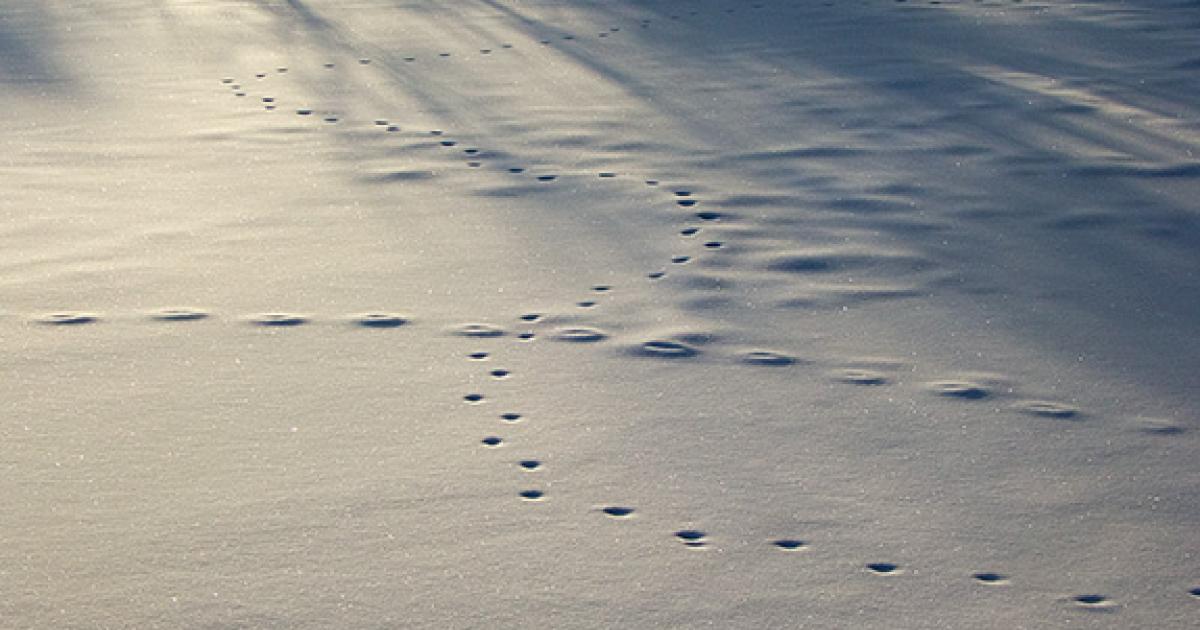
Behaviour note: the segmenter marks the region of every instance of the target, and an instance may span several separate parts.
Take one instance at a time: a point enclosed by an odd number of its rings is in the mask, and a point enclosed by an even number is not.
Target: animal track
[[[889,382],[885,374],[875,371],[866,369],[850,368],[836,372],[834,378],[840,382],[858,385],[883,385]]]
[[[860,261],[851,256],[833,256],[807,258],[802,255],[792,260],[773,263],[789,267],[782,271],[804,273],[859,266]],[[677,341],[651,340],[628,350],[636,356],[668,359],[696,357],[701,350]],[[968,381],[947,380],[930,383],[930,389],[942,396],[974,400],[988,397],[992,393],[986,386]],[[1024,401],[1013,405],[1015,409],[1035,415],[1057,418],[1074,418],[1079,410],[1066,404],[1044,401]],[[832,373],[836,381],[860,385],[883,385],[890,382],[885,374],[867,369],[849,368]],[[773,351],[757,350],[738,354],[738,361],[749,365],[784,366],[796,364],[797,358]],[[590,343],[607,340],[608,334],[592,328],[576,327],[560,329],[551,338],[563,342]],[[384,313],[356,315],[354,321],[363,327],[388,328],[405,325],[409,321],[402,316]],[[466,337],[502,337],[508,334],[504,329],[487,324],[465,324],[454,329],[454,334]],[[308,322],[302,315],[266,314],[257,317],[254,322],[266,326],[293,326]],[[151,316],[166,321],[184,321],[207,318],[207,313],[185,309],[170,309]],[[708,541],[705,532],[690,529],[675,531],[675,537],[688,547],[705,547]],[[1102,595],[1080,595],[1072,599],[1079,605],[1089,607],[1111,606],[1111,600]],[[681,208],[694,208],[699,202],[690,190],[673,190],[674,202]],[[784,538],[771,541],[771,545],[783,551],[794,551],[808,547],[804,541]],[[900,566],[889,563],[870,563],[865,566],[871,572],[882,575],[894,575],[901,572]],[[633,515],[634,508],[607,505],[599,510],[610,518],[627,518]],[[68,314],[56,314],[54,324],[91,323],[96,317],[77,313],[79,320]],[[983,571],[972,576],[978,582],[988,584],[1008,583],[1007,576]],[[690,216],[705,222],[721,221],[730,217],[714,211],[699,211]],[[523,490],[519,494],[524,501],[541,501],[545,496],[542,490]],[[525,471],[538,471],[543,463],[532,458],[516,462]],[[726,247],[723,241],[709,240],[691,244],[714,250]],[[397,133],[401,128],[382,118],[374,120],[374,125]],[[495,448],[504,444],[500,437],[490,435],[481,441],[484,446]],[[694,237],[701,231],[701,227],[689,226],[680,229],[679,236]],[[509,412],[498,416],[507,424],[522,420],[521,414]],[[484,402],[484,395],[471,393],[463,397],[466,402],[475,404]],[[532,323],[542,321],[542,314],[530,313],[520,317],[521,321]],[[489,353],[480,351],[466,355],[470,360],[487,361]],[[502,379],[511,375],[507,369],[489,370],[491,377]],[[699,259],[707,263],[730,259],[735,253]],[[671,258],[673,264],[686,264],[693,259],[687,255],[678,255]],[[536,338],[532,331],[515,335],[519,340],[527,341]],[[599,178],[612,179],[618,177],[615,171],[597,172]],[[651,281],[665,277],[665,271],[654,271],[647,274]],[[558,179],[556,174],[536,176],[537,181],[548,182]],[[592,292],[603,293],[612,289],[607,284],[591,287]],[[220,80],[235,90],[242,89],[231,77]],[[586,300],[575,303],[580,308],[594,307],[597,302]],[[446,139],[439,142],[442,147],[455,147],[459,141]],[[504,170],[512,174],[525,173],[523,167],[509,167]],[[477,156],[481,149],[467,148],[462,151],[469,156]],[[262,102],[272,108],[276,97],[262,97]],[[339,122],[338,116],[327,115],[322,119],[331,123]],[[312,109],[296,109],[298,115],[312,115]],[[645,186],[658,186],[659,180],[646,179]],[[484,164],[471,160],[466,166],[477,168]],[[491,55],[493,48],[479,49],[480,54]],[[1200,597],[1199,587],[1188,591],[1194,597]],[[370,59],[361,58],[357,61],[363,65],[371,64]],[[443,131],[433,130],[430,135],[443,136]],[[575,36],[563,35],[562,40],[573,40]],[[405,62],[414,62],[416,57],[404,57]],[[257,73],[256,78],[265,79],[266,73]],[[643,20],[640,26],[647,27],[651,21]],[[443,52],[438,57],[450,57],[451,53]],[[335,67],[331,61],[324,66],[331,69]],[[598,37],[608,37],[608,32],[601,32]],[[281,66],[276,72],[287,72]],[[614,26],[609,32],[620,31]]]
[[[195,321],[205,319],[209,316],[207,312],[198,309],[184,308],[167,308],[154,312],[150,317],[155,320],[172,322],[179,321]]]
[[[1051,401],[1035,400],[1017,402],[1013,407],[1017,410],[1024,413],[1037,416],[1058,419],[1071,419],[1076,418],[1079,414],[1078,408],[1068,405]]]
[[[666,359],[678,359],[694,357],[699,354],[699,350],[682,343],[664,340],[651,340],[634,347],[631,351],[635,356]]]
[[[503,329],[487,324],[481,324],[473,323],[459,326],[454,333],[460,336],[480,338],[491,338],[504,336],[505,332]]]
[[[384,313],[366,313],[356,317],[355,321],[360,327],[375,328],[395,328],[405,325],[409,321],[404,317],[396,314]]]
[[[542,501],[545,495],[543,491],[537,490],[527,490],[519,492],[519,496],[525,501],[534,502]]]
[[[795,358],[778,352],[763,350],[757,350],[744,353],[738,359],[743,363],[751,365],[774,366],[778,367],[791,365],[797,363]]]
[[[591,328],[581,328],[568,328],[560,330],[553,335],[552,339],[559,341],[578,343],[593,343],[605,340],[607,336],[604,332]]]
[[[1155,418],[1146,418],[1144,417],[1135,419],[1135,428],[1140,432],[1151,435],[1159,435],[1164,436],[1181,434],[1185,432],[1185,428],[1167,419]]]
[[[1008,582],[1007,576],[1001,574],[990,572],[982,572],[976,573],[971,576],[978,581],[987,584],[1003,584]]]
[[[1114,605],[1112,600],[1105,595],[1095,594],[1085,594],[1072,597],[1072,601],[1077,605],[1084,608],[1108,608]]]
[[[985,398],[990,395],[990,391],[986,386],[976,383],[968,381],[946,380],[931,383],[929,387],[935,393],[942,396],[973,400],[977,400]]]
[[[302,325],[308,322],[308,318],[302,315],[285,313],[266,313],[255,316],[251,321],[256,325],[268,327],[293,327]]]
[[[98,316],[94,314],[79,312],[59,312],[45,315],[37,319],[38,323],[60,326],[69,326],[93,323],[99,320]]]
[[[703,531],[690,529],[680,530],[675,532],[675,536],[686,546],[693,548],[704,548],[707,544],[707,536]]]

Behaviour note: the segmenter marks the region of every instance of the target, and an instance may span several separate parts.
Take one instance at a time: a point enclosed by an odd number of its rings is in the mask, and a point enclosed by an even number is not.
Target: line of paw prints
[[[664,359],[686,359],[700,356],[701,350],[678,340],[657,339],[647,341],[628,350],[635,356]],[[983,383],[955,379],[928,383],[929,390],[940,396],[968,401],[988,399],[997,395],[993,388]],[[1082,412],[1070,404],[1041,400],[1024,400],[1011,405],[1016,410],[1036,416],[1058,419],[1078,419]],[[842,383],[861,386],[884,386],[893,382],[886,373],[864,368],[846,368],[835,373],[832,379]],[[677,207],[692,210],[693,218],[700,222],[720,221],[724,218],[720,213],[695,209],[700,202],[687,188],[673,188],[670,193]],[[739,360],[744,364],[779,367],[797,364],[797,358],[773,351],[755,350],[741,354]],[[558,331],[552,338],[565,342],[592,343],[604,341],[608,334],[592,328],[570,328]],[[672,535],[687,548],[702,549],[710,544],[707,532],[695,529],[680,529]],[[1085,594],[1070,598],[1079,607],[1100,610],[1113,610],[1117,605],[1107,595]],[[598,512],[611,519],[623,520],[634,518],[636,508],[620,505],[607,505],[597,508]],[[864,564],[864,569],[874,574],[886,576],[901,575],[905,570],[896,564],[880,562]],[[506,331],[485,325],[467,325],[457,332],[466,336],[504,336]],[[808,548],[806,540],[782,538],[770,542],[775,547],[788,553]],[[1000,585],[1008,583],[1008,575],[991,572],[978,572],[971,577],[981,584]],[[261,325],[297,325],[303,322],[285,314],[254,320]],[[519,491],[518,496],[524,502],[541,502],[547,499],[544,489],[530,488]],[[466,165],[471,168],[483,167],[482,150],[470,147],[461,149],[468,158]],[[525,472],[537,472],[545,465],[538,459],[519,459],[515,465]],[[451,150],[460,144],[440,130],[430,130],[429,135],[444,137],[438,144]],[[488,434],[480,442],[484,448],[501,448],[504,444],[503,437]],[[501,421],[510,424],[524,421],[523,415],[516,412],[506,412],[499,415]],[[389,132],[398,132],[402,128],[385,119],[374,119],[373,124]],[[678,235],[691,238],[698,235],[703,228],[693,224],[681,228]],[[469,393],[462,398],[467,404],[481,404],[487,400],[483,394]],[[694,261],[694,256],[677,255],[670,258],[671,265],[682,265]],[[721,241],[702,239],[705,250],[719,250],[725,246]],[[512,373],[504,369],[491,369],[488,375],[500,380],[509,378]],[[657,281],[667,275],[664,269],[649,271],[646,278]],[[552,182],[560,177],[554,173],[537,174],[537,181]],[[618,173],[611,171],[602,171],[594,174],[603,179],[618,179]],[[588,299],[575,303],[578,308],[591,308],[597,305],[596,300]],[[488,360],[487,352],[474,352],[467,356],[474,361]],[[535,323],[542,318],[537,314],[527,314],[521,317],[522,322]],[[276,109],[274,97],[263,97],[264,107],[269,110]],[[531,341],[536,337],[534,332],[517,333],[518,340]],[[523,167],[508,166],[504,169],[511,174],[526,173]],[[314,115],[313,109],[299,108],[296,113],[302,116]],[[240,96],[245,94],[232,79],[225,79]],[[340,119],[332,114],[322,118],[326,123],[337,123]],[[591,289],[597,293],[609,292],[610,286],[596,286]],[[653,179],[645,179],[646,186],[658,187],[660,183]],[[1192,589],[1189,594],[1200,598],[1200,589]],[[359,322],[363,325],[391,326],[400,324],[375,324]],[[366,65],[372,61],[364,57],[358,63]],[[480,54],[491,54],[492,49],[480,49]],[[277,73],[285,73],[287,68],[278,68]],[[267,73],[258,73],[257,78],[264,78]],[[416,61],[411,57],[405,57],[406,62]]]
[[[987,396],[979,389],[983,386],[962,381],[941,381],[930,385],[932,389],[942,395],[976,400]],[[704,530],[688,527],[673,531],[669,534],[679,545],[691,550],[704,550],[714,544],[714,537]],[[1112,612],[1118,610],[1121,605],[1107,594],[1085,593],[1066,598],[1067,602],[1081,609]],[[467,361],[481,364],[492,379],[503,382],[513,376],[510,370],[494,366],[496,356],[493,352],[479,350],[466,354]],[[637,508],[627,504],[604,504],[592,510],[607,519],[615,521],[631,521],[640,515]],[[881,577],[895,577],[918,571],[890,562],[868,562],[861,567],[864,572]],[[802,553],[812,547],[811,541],[799,538],[783,537],[765,541],[769,546],[783,553]],[[482,324],[469,324],[458,328],[457,334],[470,338],[493,338],[506,336],[506,332],[498,327]],[[1007,574],[991,571],[981,571],[971,574],[970,579],[984,587],[1001,587],[1010,583],[1011,577]],[[515,498],[524,503],[541,503],[550,500],[546,490],[532,483],[526,485],[516,493]],[[546,465],[543,460],[528,456],[510,460],[522,476],[543,471]],[[501,449],[507,445],[505,438],[493,432],[480,440],[481,448]],[[490,396],[477,392],[471,392],[462,397],[464,404],[481,406],[494,401]],[[525,415],[516,411],[505,411],[498,414],[498,418],[504,425],[509,426],[526,421]],[[531,324],[542,320],[541,314],[525,314],[519,318],[522,323]],[[866,374],[857,371],[841,375],[850,378],[857,384],[863,384]],[[593,335],[577,330],[562,333],[594,341]],[[1200,598],[1200,586],[1189,591],[1190,596]],[[887,382],[875,377],[868,382],[873,385],[881,385]],[[607,292],[612,287],[598,285],[597,290]],[[1059,417],[1056,409],[1054,416]]]
[[[728,219],[721,212],[699,209],[701,202],[688,187],[662,187],[669,190],[670,199],[676,207],[690,212],[689,221],[677,231],[681,237],[694,238],[700,235],[705,222],[718,222]],[[628,348],[627,352],[633,356],[669,360],[692,359],[705,353],[697,344],[677,339],[652,339]],[[986,385],[968,381],[948,380],[930,384],[931,390],[942,396],[966,400],[978,400],[994,397],[995,393]],[[1065,403],[1041,400],[1025,400],[1014,404],[1013,409],[1037,416],[1061,419],[1075,419],[1081,416],[1080,409]],[[752,350],[739,354],[738,361],[747,365],[783,367],[806,362],[781,352],[766,350]],[[892,383],[888,374],[868,369],[849,368],[837,372],[833,378],[838,382],[863,386],[883,386]],[[593,328],[578,327],[557,331],[552,338],[561,341],[577,343],[597,343],[608,339],[608,334]],[[482,325],[467,326],[460,333],[472,336],[505,335],[503,330]],[[279,315],[255,320],[264,325],[297,325],[304,322],[293,316]],[[438,144],[445,149],[454,149],[460,145],[442,130],[430,130],[428,134],[442,138]],[[704,252],[719,251],[726,245],[720,240],[700,238]],[[670,265],[685,265],[697,259],[695,255],[679,254],[670,258]],[[389,132],[401,131],[401,127],[381,118],[370,123]],[[653,282],[668,276],[665,267],[647,272],[646,277]],[[461,149],[468,158],[477,158],[485,153],[480,148],[468,147]],[[620,177],[615,171],[601,171],[593,174],[602,179],[616,180]],[[539,182],[552,182],[560,178],[558,174],[546,173],[535,176]],[[599,303],[593,299],[584,299],[574,305],[579,308],[593,308]],[[512,174],[523,174],[527,169],[517,166],[507,166],[503,169]],[[532,331],[517,334],[519,340],[530,341],[536,336]],[[526,314],[521,320],[532,324],[540,319],[538,314]],[[480,159],[468,159],[467,167],[478,168],[484,165]],[[307,116],[315,114],[311,108],[298,108],[297,115]],[[657,179],[643,179],[645,186],[661,187]],[[263,97],[268,108],[275,108],[274,97]],[[608,292],[609,286],[597,286],[592,289],[596,293]],[[231,78],[224,81],[236,90],[241,87]],[[326,116],[324,120],[331,123],[340,122],[338,117]],[[357,61],[363,65],[371,63],[370,59],[362,58]],[[258,73],[255,77],[264,78],[268,73]],[[326,68],[334,68],[337,64],[327,63]],[[276,72],[285,73],[287,68],[279,68]]]
[[[984,382],[959,379],[948,379],[927,383],[926,388],[934,395],[966,401],[981,401],[998,395],[993,385]],[[852,385],[877,387],[892,384],[893,380],[885,372],[862,368],[845,368],[834,373],[833,380]],[[1038,416],[1059,419],[1075,419],[1080,412],[1076,407],[1048,401],[1024,401],[1014,406],[1019,410]],[[1061,599],[1078,609],[1096,612],[1115,612],[1123,606],[1109,594],[1085,593]],[[703,550],[714,544],[714,537],[702,529],[687,527],[670,533],[676,543],[688,549]],[[552,334],[553,339],[574,343],[596,343],[608,338],[602,331],[588,328],[563,328]],[[465,355],[468,361],[481,364],[492,379],[502,381],[509,379],[513,372],[501,367],[493,367],[495,356],[492,352],[479,350]],[[469,338],[499,338],[510,334],[505,329],[488,324],[474,323],[460,326],[454,334]],[[890,562],[868,562],[861,567],[865,573],[883,577],[893,577],[917,573],[917,569]],[[630,521],[640,515],[637,507],[615,503],[597,506],[593,511],[609,520]],[[782,553],[802,553],[811,548],[813,542],[801,538],[781,537],[765,543]],[[1011,575],[993,571],[977,571],[969,578],[982,587],[1002,587],[1011,583]],[[546,490],[533,484],[528,484],[516,493],[516,498],[525,503],[540,503],[550,500]],[[523,457],[510,461],[523,474],[542,471],[546,464],[539,458]],[[656,356],[678,357],[695,356],[660,342],[647,342],[646,346],[656,347],[652,354]],[[775,353],[760,352],[754,354],[754,361],[761,365],[777,366],[792,365],[794,361],[784,361]],[[483,448],[500,449],[506,446],[505,438],[493,432],[479,440]],[[516,411],[504,411],[497,417],[506,426],[526,421],[524,414]],[[463,396],[463,402],[470,405],[483,405],[494,400],[484,393],[472,392]],[[535,325],[546,320],[542,313],[525,313],[518,318],[523,326]],[[591,291],[608,294],[614,288],[609,285],[595,285]],[[535,338],[535,333],[529,330],[517,334],[518,339],[527,341]],[[1200,598],[1200,586],[1186,591],[1192,598]]]
[[[730,221],[729,217],[720,212],[700,209],[701,202],[688,187],[673,187],[671,193],[675,207],[689,212],[687,224],[678,231],[680,237],[698,242],[702,252],[717,252],[726,247],[726,243],[715,238],[703,238],[701,233],[705,225]],[[466,158],[465,165],[470,168],[480,168],[485,166],[486,151],[476,146],[460,146],[461,142],[441,128],[422,132],[438,139],[438,146],[448,150],[460,150]],[[402,127],[385,118],[375,118],[370,124],[387,132],[393,133],[402,131]],[[695,254],[684,253],[670,256],[669,266],[680,266],[695,262],[699,256]],[[571,173],[576,176],[584,176],[616,181],[621,175],[615,171],[606,170],[586,173]],[[558,180],[563,176],[561,172],[543,172],[534,176],[536,181],[549,184]],[[515,176],[523,176],[528,173],[525,167],[508,163],[499,167],[502,171]],[[646,278],[651,281],[661,280],[669,274],[664,267],[647,271]],[[279,106],[276,97],[265,95],[262,99],[267,110],[274,110]],[[242,95],[246,94],[234,78],[227,77],[221,80]],[[295,114],[302,116],[316,116],[315,110],[309,107],[298,107]],[[325,122],[333,124],[342,122],[342,118],[334,114],[319,115]],[[640,179],[644,185],[650,187],[661,187],[658,179]],[[594,302],[585,300],[577,304],[581,309],[594,306]],[[256,77],[265,77],[268,73],[257,73]],[[369,59],[363,58],[359,63],[370,63]],[[281,67],[278,72],[286,72],[287,68]]]
[[[411,316],[396,312],[376,311],[323,320],[306,314],[293,312],[269,312],[240,317],[235,321],[269,329],[293,328],[323,321],[329,321],[372,329],[392,329],[410,325]],[[700,358],[708,352],[696,344],[669,338],[650,340],[626,346],[622,352],[634,357],[675,361]],[[939,396],[967,401],[981,401],[1012,393],[1010,389],[1004,390],[985,383],[961,379],[948,379],[928,383],[928,389]],[[741,365],[779,368],[816,363],[784,353],[768,350],[746,350],[735,355],[734,360]],[[69,328],[101,323],[105,320],[99,313],[80,311],[60,311],[29,318],[30,323],[43,326]],[[1065,403],[1042,400],[1023,400],[1014,404],[1014,408],[1032,415],[1061,419],[1079,419],[1083,414],[1078,408]],[[887,372],[861,368],[846,368],[834,371],[830,379],[845,384],[876,387],[895,384]],[[607,332],[593,327],[574,326],[557,329],[548,336],[552,341],[576,344],[600,344],[611,339]],[[171,307],[140,314],[143,319],[161,322],[199,322],[215,319],[211,312],[197,308]],[[503,328],[487,324],[473,323],[459,326],[452,332],[465,337],[503,337],[511,334]],[[530,328],[546,320],[543,313],[525,313],[518,319]],[[533,341],[538,335],[531,329],[514,333],[518,341]],[[595,296],[611,293],[613,287],[609,285],[593,285],[589,291]],[[594,297],[576,303],[576,307],[593,308],[600,304]]]
[[[718,222],[728,219],[722,213],[698,208],[701,202],[688,187],[666,187],[670,192],[670,198],[676,207],[690,212],[689,221],[678,230],[679,236],[691,239],[700,236],[705,222]],[[674,339],[652,339],[628,349],[633,356],[673,360],[695,358],[703,352],[697,345]],[[980,400],[994,397],[995,393],[986,385],[969,381],[949,380],[931,384],[933,391],[945,397],[966,400]],[[1014,403],[1014,409],[1036,416],[1061,419],[1078,419],[1081,415],[1080,410],[1072,405],[1060,402],[1041,400],[1027,400]],[[738,360],[747,365],[782,367],[800,362],[797,358],[784,353],[767,350],[750,350],[739,355]],[[874,370],[850,368],[838,372],[834,378],[837,382],[865,386],[881,386],[890,384],[890,376]],[[592,328],[572,328],[557,332],[554,338],[561,341],[581,343],[594,343],[606,340],[608,334]],[[264,325],[281,326],[297,325],[305,322],[297,317],[284,314],[259,318],[257,322]],[[441,130],[430,130],[429,135],[440,137],[439,145],[446,149],[455,149],[460,144]],[[699,238],[703,252],[717,252],[727,244],[720,240]],[[697,255],[679,254],[670,258],[670,265],[685,265],[697,260]],[[399,126],[383,118],[373,120],[372,124],[391,132],[400,131]],[[647,272],[647,280],[656,281],[668,276],[664,267]],[[484,153],[480,148],[468,147],[461,149],[468,158],[476,158]],[[600,171],[593,175],[603,179],[617,180],[619,176],[615,171]],[[546,173],[535,176],[539,182],[552,182],[560,178],[558,174]],[[593,298],[575,303],[577,308],[591,308],[599,304]],[[503,169],[512,174],[523,174],[527,169],[517,166],[507,166]],[[477,168],[484,165],[481,159],[469,159],[467,167]],[[299,108],[296,113],[306,117],[314,113],[311,108]],[[661,187],[657,179],[643,179],[645,186]],[[263,97],[269,109],[275,106],[274,97]],[[535,333],[529,332],[517,336],[523,340],[532,340]],[[236,89],[241,87],[231,78],[225,78],[224,82]],[[606,292],[610,287],[593,287],[596,293]],[[338,117],[326,116],[326,122],[339,122]],[[367,64],[371,61],[362,57],[358,63]],[[285,73],[287,68],[278,68],[276,72]],[[258,73],[256,77],[263,78],[267,73]],[[327,63],[325,67],[335,67],[334,63]]]
[[[702,209],[701,202],[689,187],[664,186],[656,179],[641,179],[646,186],[666,189],[674,206],[689,213],[687,222],[678,229],[678,236],[700,243],[700,254],[716,253],[725,248],[726,242],[712,238],[703,238],[704,224],[730,220],[720,212]],[[652,339],[628,349],[633,356],[663,359],[686,359],[698,357],[704,352],[697,344],[677,339]],[[931,384],[931,390],[945,397],[966,400],[979,400],[995,397],[996,393],[987,385],[966,380],[948,380]],[[1012,405],[1016,410],[1040,417],[1063,419],[1078,419],[1081,415],[1079,408],[1066,403],[1044,400],[1023,400]],[[746,365],[782,367],[804,362],[785,353],[767,350],[750,350],[739,355],[737,360]],[[882,386],[890,384],[891,378],[885,373],[868,369],[847,368],[838,372],[834,377],[837,382],[863,386]],[[558,340],[581,343],[594,343],[606,340],[608,334],[592,328],[573,328],[560,331],[553,337]],[[444,130],[430,130],[428,134],[443,138],[438,144],[445,149],[455,149],[460,143],[445,134]],[[669,262],[671,266],[684,265],[697,261],[698,254],[683,253],[670,257]],[[375,119],[372,124],[388,131],[399,131],[400,127],[385,119]],[[651,281],[660,280],[668,275],[665,267],[649,271],[645,277]],[[619,180],[619,174],[614,171],[600,171],[591,175],[608,180]],[[461,149],[468,158],[476,158],[485,153],[475,146]],[[579,308],[593,308],[599,303],[593,299],[584,299],[574,305]],[[536,176],[538,181],[553,182],[559,178],[559,174],[547,173]],[[507,166],[503,169],[512,174],[522,174],[527,169],[517,166]],[[481,159],[471,159],[466,164],[474,169],[484,165]],[[312,115],[312,109],[302,108],[296,111],[302,115]],[[595,293],[607,292],[609,286],[593,287]],[[526,341],[533,338],[532,332],[523,334]],[[370,59],[362,58],[358,63],[369,64]],[[230,77],[224,82],[237,86]]]

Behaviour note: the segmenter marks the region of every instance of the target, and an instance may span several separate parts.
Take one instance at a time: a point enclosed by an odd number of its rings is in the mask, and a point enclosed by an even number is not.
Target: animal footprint
[[[1007,576],[1001,574],[990,572],[982,572],[976,573],[971,577],[982,583],[989,584],[1003,584],[1008,582]]]
[[[707,537],[704,531],[689,529],[675,531],[675,537],[686,546],[692,548],[702,548],[707,546]]]
[[[632,349],[632,355],[650,358],[673,359],[689,358],[699,355],[699,350],[682,343],[663,340],[652,340],[643,343]]]
[[[302,325],[308,322],[308,318],[302,315],[283,313],[265,313],[256,316],[252,319],[252,323],[260,326],[271,327],[293,327]]]
[[[950,380],[931,382],[930,387],[931,391],[941,396],[973,400],[977,400],[985,398],[990,395],[990,390],[984,385],[969,381]]]
[[[600,509],[600,511],[609,517],[618,519],[631,518],[635,511],[633,508],[620,506],[607,506]]]
[[[761,350],[743,353],[738,359],[743,363],[751,365],[772,366],[785,366],[797,363],[795,358],[778,352]]]
[[[93,323],[99,320],[99,316],[90,313],[78,312],[59,312],[45,315],[37,319],[38,323],[60,326],[69,326]]]
[[[581,328],[568,328],[560,330],[554,334],[553,339],[559,341],[578,343],[592,343],[602,341],[608,337],[605,333],[596,329],[579,327]]]
[[[383,313],[367,313],[355,317],[355,323],[360,326],[368,328],[394,328],[402,326],[408,322],[406,318],[397,314]]]
[[[839,371],[834,376],[835,380],[845,383],[859,385],[884,385],[889,381],[883,373],[865,369],[850,368]]]
[[[1075,407],[1061,403],[1050,401],[1033,400],[1020,402],[1013,406],[1017,410],[1032,415],[1057,419],[1071,419],[1076,417],[1079,413],[1079,409]]]
[[[468,337],[484,338],[501,337],[506,333],[503,329],[487,324],[472,323],[462,325],[458,327],[454,331],[456,335]]]
[[[1071,597],[1072,601],[1079,607],[1087,609],[1100,610],[1111,609],[1116,604],[1109,597],[1099,594],[1084,594]]]
[[[208,317],[208,313],[202,310],[189,308],[166,308],[151,314],[151,318],[160,321],[194,321],[204,319]]]

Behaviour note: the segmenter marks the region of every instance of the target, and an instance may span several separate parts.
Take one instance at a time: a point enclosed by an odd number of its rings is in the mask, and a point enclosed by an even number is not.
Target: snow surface
[[[1200,5],[1195,1],[748,1],[10,0],[0,3],[0,345],[0,497],[0,626],[16,628],[696,628],[1186,628],[1200,620],[1200,421],[1195,394],[1200,383]]]

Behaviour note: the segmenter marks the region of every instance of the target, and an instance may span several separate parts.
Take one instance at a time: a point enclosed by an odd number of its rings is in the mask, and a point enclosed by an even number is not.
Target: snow
[[[117,0],[101,3],[13,0],[0,11],[0,105],[5,113],[0,184],[0,493],[7,501],[0,533],[0,615],[8,628],[740,627],[873,628],[1193,627],[1198,610],[1200,489],[1195,392],[1200,371],[1200,140],[1196,2],[639,1]]]

